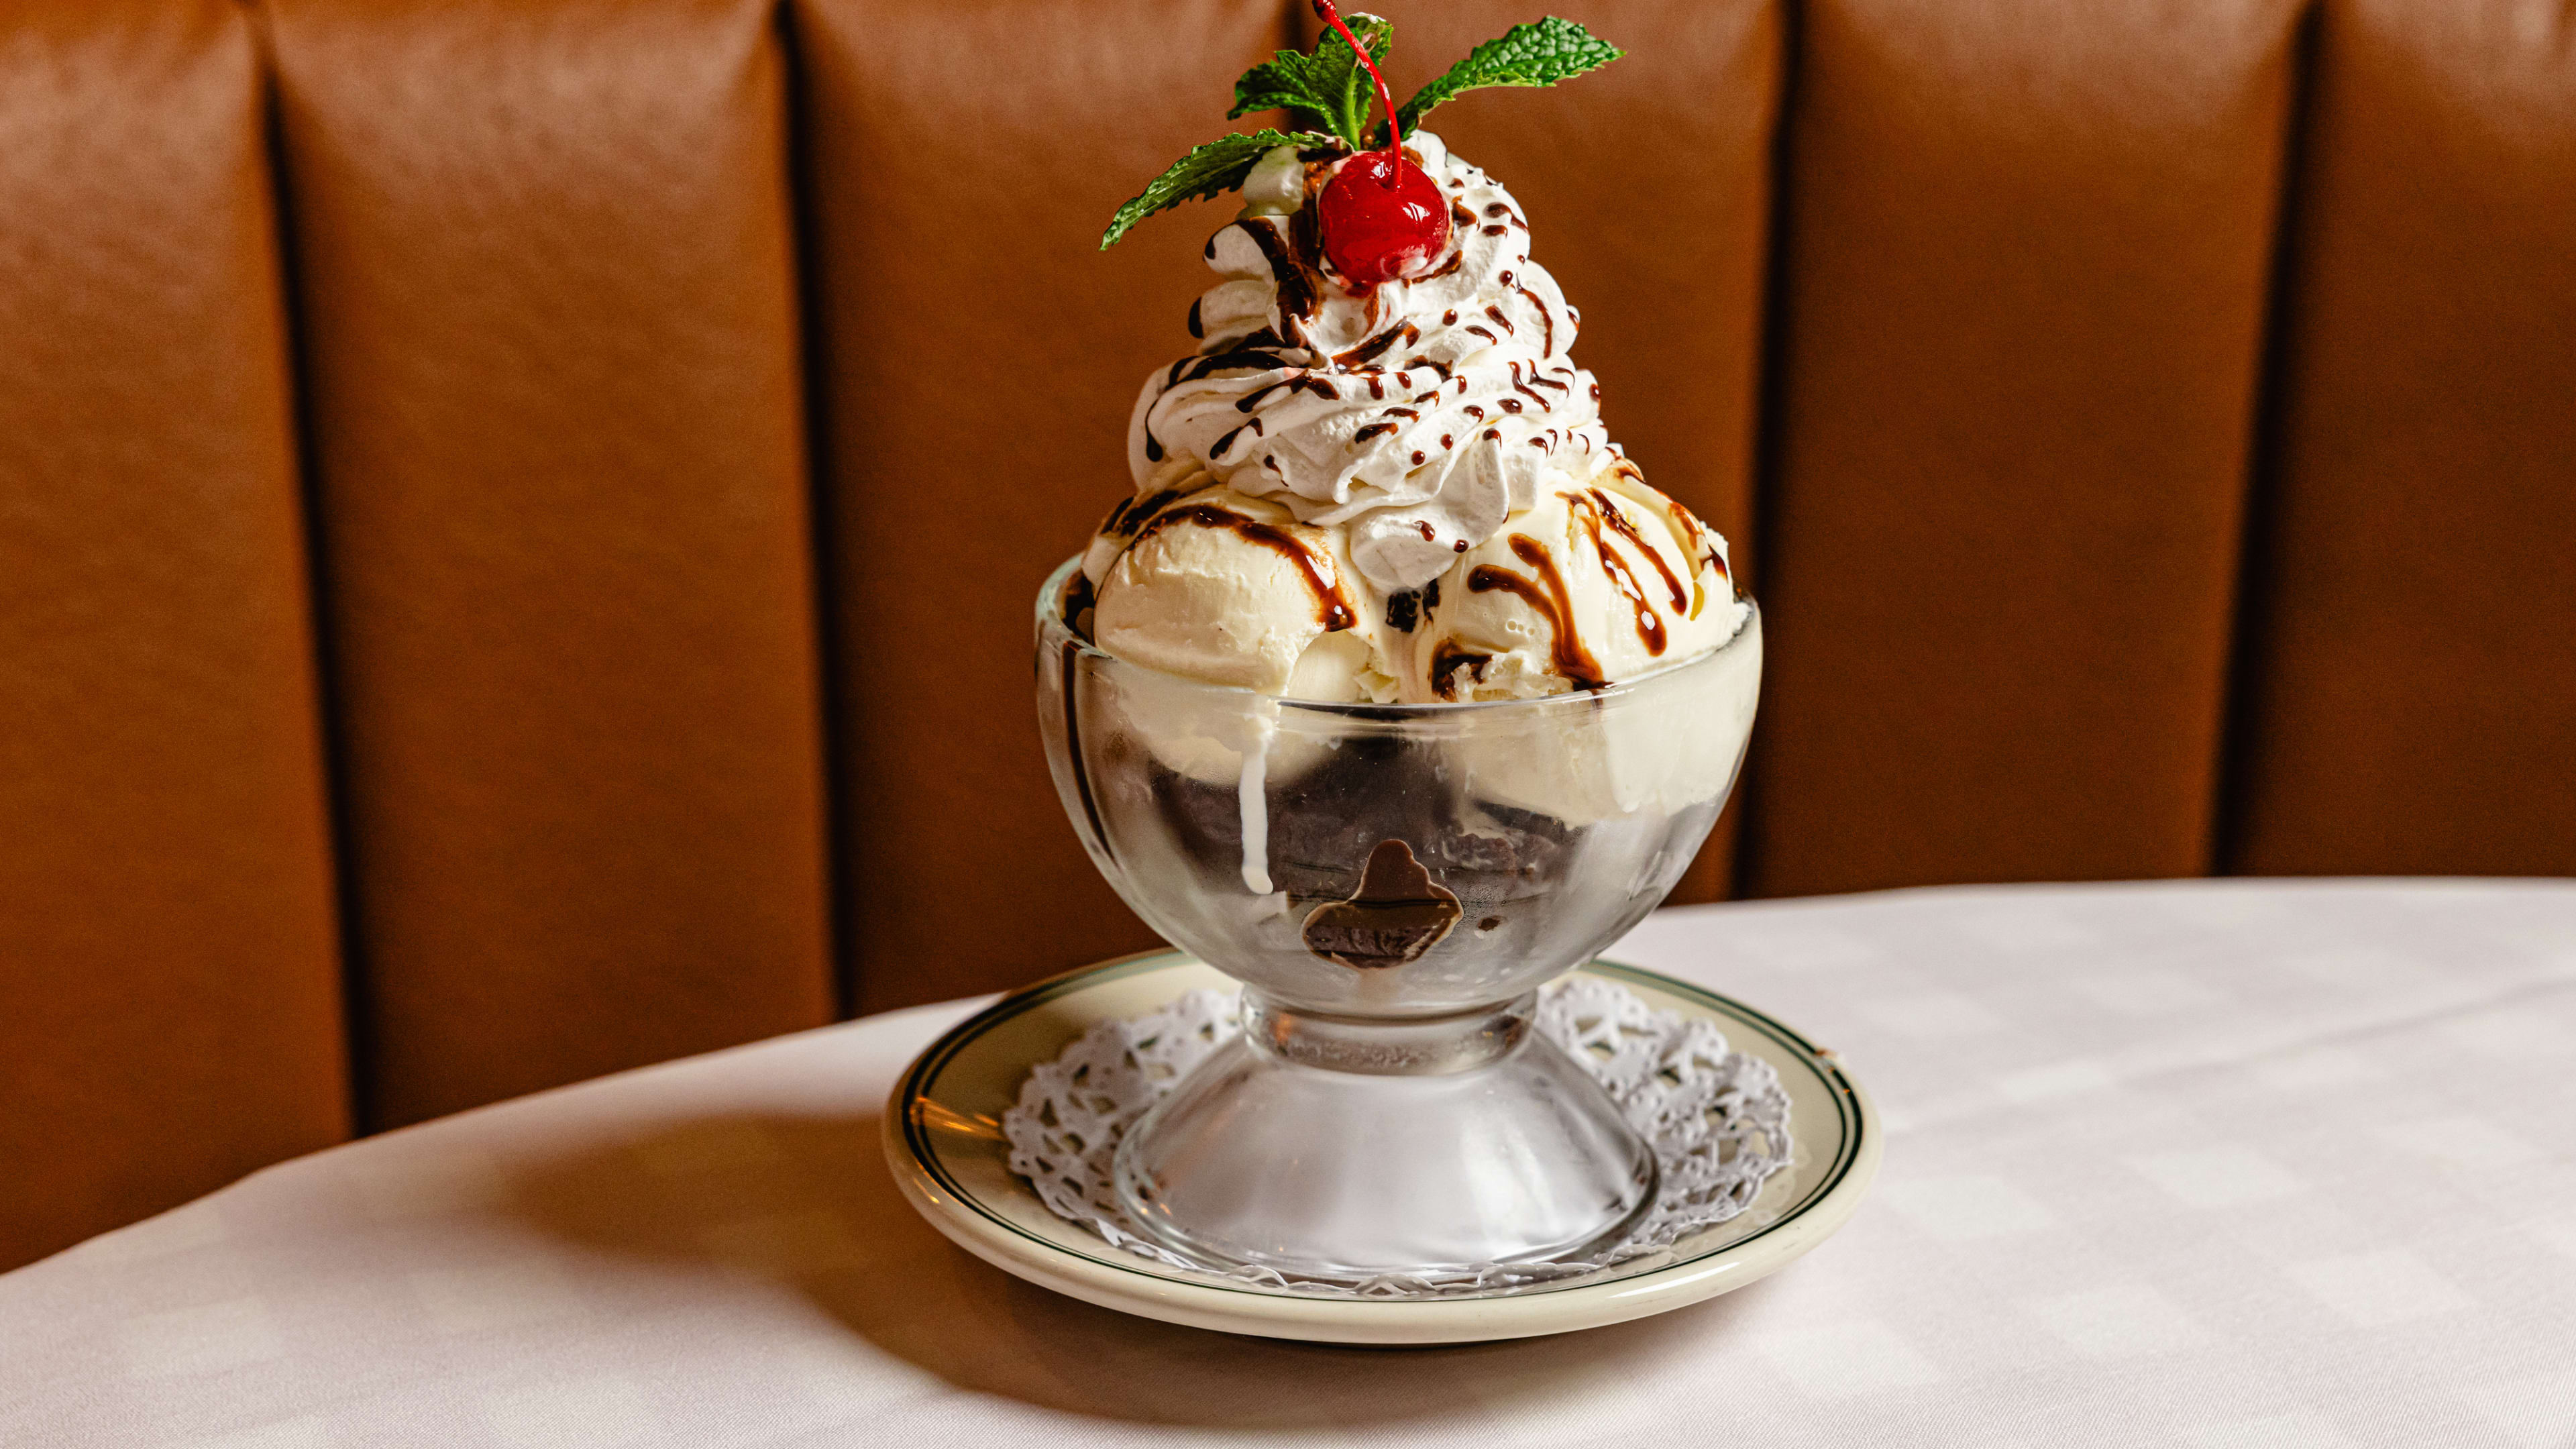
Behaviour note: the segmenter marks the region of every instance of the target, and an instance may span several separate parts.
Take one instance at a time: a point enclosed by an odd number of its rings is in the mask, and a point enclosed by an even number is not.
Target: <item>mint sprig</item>
[[[1515,26],[1498,38],[1481,44],[1445,74],[1426,85],[1399,109],[1399,125],[1409,132],[1430,109],[1469,90],[1490,87],[1548,87],[1599,68],[1621,57],[1624,52],[1587,32],[1580,24],[1554,16]]]
[[[1118,208],[1100,244],[1102,251],[1117,243],[1133,226],[1150,215],[1191,200],[1239,189],[1263,154],[1280,145],[1335,146],[1333,137],[1313,132],[1285,133],[1270,128],[1250,133],[1230,135],[1197,147],[1148,185],[1143,192]]]
[[[1284,51],[1245,72],[1236,84],[1231,117],[1284,108],[1303,130],[1288,133],[1272,129],[1223,137],[1193,150],[1116,211],[1100,245],[1105,251],[1144,218],[1187,201],[1239,189],[1264,153],[1280,145],[1366,150],[1384,138],[1384,124],[1371,121],[1373,88],[1353,46],[1328,29],[1311,53]],[[1470,90],[1492,87],[1548,87],[1599,68],[1625,54],[1572,21],[1549,17],[1512,27],[1504,35],[1480,45],[1399,108],[1399,128],[1409,133],[1432,108]],[[1392,46],[1392,24],[1382,17],[1354,12],[1344,18],[1373,61],[1383,61]]]
[[[1353,48],[1338,32],[1326,29],[1313,53],[1279,50],[1272,60],[1252,67],[1236,83],[1234,104],[1228,119],[1273,109],[1286,109],[1298,124],[1338,136],[1355,150],[1367,148],[1374,89]],[[1392,45],[1392,23],[1382,17],[1356,12],[1343,17],[1374,61],[1383,62]]]

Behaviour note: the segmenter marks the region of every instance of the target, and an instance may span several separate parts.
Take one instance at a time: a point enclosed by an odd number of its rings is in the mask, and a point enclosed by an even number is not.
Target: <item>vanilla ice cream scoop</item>
[[[1646,485],[1631,464],[1605,455],[1598,470],[1583,479],[1559,474],[1531,507],[1511,516],[1505,527],[1461,555],[1454,566],[1425,590],[1402,696],[1415,701],[1465,701],[1537,697],[1629,679],[1723,643],[1735,634],[1747,608],[1734,597],[1723,543],[1677,503]]]
[[[1349,631],[1358,617],[1343,581],[1346,570],[1338,540],[1325,530],[1297,523],[1283,507],[1213,484],[1173,500],[1144,520],[1096,589],[1094,641],[1118,656],[1165,672],[1277,694],[1288,693],[1301,658],[1326,635]]]

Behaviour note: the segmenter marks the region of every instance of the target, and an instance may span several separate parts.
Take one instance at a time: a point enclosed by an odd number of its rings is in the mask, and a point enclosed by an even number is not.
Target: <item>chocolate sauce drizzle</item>
[[[1668,498],[1664,499],[1667,514],[1684,535],[1683,545],[1693,564],[1692,595],[1687,617],[1696,619],[1704,606],[1706,591],[1698,576],[1702,569],[1713,569],[1720,578],[1732,582],[1730,570],[1715,546],[1708,543],[1705,527],[1695,514],[1675,500]],[[1644,478],[1635,465],[1622,458],[1615,470],[1643,486]]]
[[[1262,419],[1255,417],[1221,436],[1210,455],[1211,460],[1221,458],[1228,453],[1238,437],[1248,430],[1257,437],[1266,435],[1266,429]]]
[[[1282,239],[1276,227],[1255,222],[1238,223],[1253,238],[1272,270],[1281,317],[1302,320],[1313,318],[1321,303],[1313,275],[1297,253],[1315,250],[1306,244],[1310,239],[1301,234],[1294,249]],[[1312,226],[1311,216],[1315,208],[1309,207],[1298,213],[1292,225]]]
[[[1494,565],[1479,565],[1470,572],[1468,586],[1472,592],[1508,591],[1551,622],[1551,668],[1578,688],[1595,689],[1603,686],[1607,677],[1598,662],[1581,641],[1574,628],[1574,614],[1567,588],[1546,546],[1527,534],[1513,533],[1507,542],[1513,554],[1537,573],[1541,583]]]
[[[1199,381],[1218,371],[1234,368],[1268,371],[1292,365],[1282,354],[1287,348],[1265,329],[1263,333],[1239,340],[1225,351],[1183,361],[1167,379],[1165,391],[1180,381]],[[1265,343],[1262,338],[1273,339]]]
[[[1516,286],[1513,290],[1530,300],[1530,307],[1538,307],[1538,322],[1546,327],[1546,333],[1540,333],[1538,355],[1548,359],[1556,355],[1556,312],[1548,312],[1548,304],[1539,300],[1537,294],[1526,286]]]
[[[1513,361],[1509,367],[1513,390],[1538,403],[1543,412],[1553,412],[1552,405],[1523,378],[1518,363]],[[1516,412],[1519,406],[1510,399],[1503,399],[1503,404]],[[1561,388],[1563,384],[1551,384]],[[1542,382],[1546,379],[1536,379]]]
[[[1129,537],[1170,504],[1188,493],[1200,491],[1212,485],[1204,480],[1197,480],[1191,486],[1166,488],[1147,495],[1133,496],[1114,507],[1099,529],[1099,533],[1115,537]],[[1085,589],[1089,587],[1087,577],[1083,582]]]
[[[1435,691],[1442,699],[1456,699],[1456,674],[1462,669],[1468,670],[1475,681],[1481,684],[1492,658],[1490,654],[1467,651],[1457,647],[1454,641],[1443,640],[1435,647],[1429,669],[1429,676]]]
[[[1558,496],[1570,503],[1569,514],[1581,521],[1587,530],[1600,566],[1614,590],[1630,602],[1638,635],[1651,656],[1661,656],[1668,644],[1665,626],[1648,601],[1627,561],[1602,537],[1606,502],[1595,504],[1594,497],[1562,492]],[[1610,518],[1619,518],[1615,509],[1608,509]]]
[[[1261,402],[1273,394],[1286,388],[1289,384],[1285,381],[1268,384],[1237,400],[1234,405],[1238,412],[1249,414],[1253,412]]]
[[[1409,347],[1420,340],[1419,327],[1408,322],[1379,332],[1354,348],[1334,356],[1334,364],[1345,369],[1356,368],[1372,361],[1400,343]]]
[[[1687,545],[1695,552],[1701,552],[1702,561],[1706,567],[1715,570],[1721,578],[1731,579],[1731,572],[1726,561],[1714,546],[1706,544],[1704,527],[1694,514],[1676,502],[1671,505],[1672,515],[1682,524],[1689,536]]]
[[[1666,583],[1676,611],[1688,610],[1689,596],[1679,579],[1652,543],[1643,537],[1634,524],[1601,489],[1594,488],[1586,490],[1601,514],[1602,521],[1624,536],[1642,552]]]

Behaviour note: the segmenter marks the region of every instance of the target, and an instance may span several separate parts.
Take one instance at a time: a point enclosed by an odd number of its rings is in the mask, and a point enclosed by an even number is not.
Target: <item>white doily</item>
[[[1389,1297],[1493,1292],[1592,1272],[1664,1250],[1685,1236],[1733,1218],[1751,1203],[1769,1177],[1791,1161],[1787,1095],[1770,1063],[1732,1050],[1711,1022],[1651,1009],[1624,986],[1576,976],[1542,995],[1535,1028],[1596,1078],[1655,1151],[1661,1172],[1657,1203],[1624,1240],[1588,1262],[1488,1267],[1438,1278],[1391,1276],[1355,1286],[1289,1278],[1263,1268],[1218,1274],[1183,1260],[1142,1237],[1115,1201],[1109,1166],[1123,1132],[1178,1080],[1239,1031],[1236,995],[1197,990],[1146,1016],[1098,1023],[1053,1060],[1035,1065],[1003,1122],[1013,1171],[1028,1180],[1051,1212],[1128,1251],[1181,1271],[1317,1296]]]

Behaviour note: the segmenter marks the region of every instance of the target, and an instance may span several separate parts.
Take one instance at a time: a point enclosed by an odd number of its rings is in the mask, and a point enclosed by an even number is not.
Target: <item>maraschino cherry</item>
[[[1448,205],[1433,179],[1404,154],[1392,96],[1367,51],[1339,16],[1332,0],[1312,0],[1318,15],[1342,35],[1370,74],[1387,117],[1388,145],[1383,151],[1363,151],[1342,164],[1317,201],[1321,244],[1327,260],[1353,286],[1364,288],[1427,271],[1448,244],[1450,228]]]

